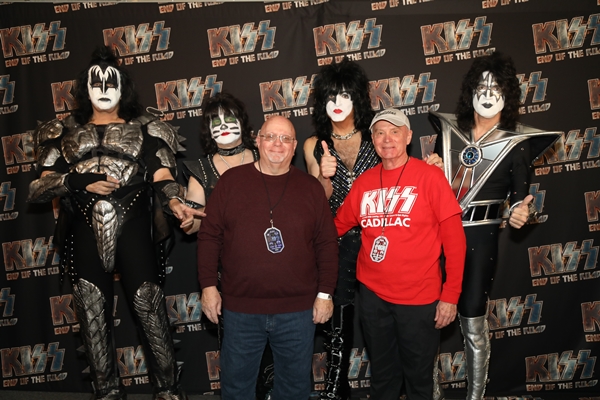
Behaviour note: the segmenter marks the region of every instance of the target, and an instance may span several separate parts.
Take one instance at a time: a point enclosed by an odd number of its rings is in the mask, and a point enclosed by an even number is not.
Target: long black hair
[[[331,121],[326,111],[326,107],[330,95],[334,96],[344,91],[350,94],[352,100],[354,112],[354,127],[363,132],[367,132],[374,115],[369,94],[369,81],[364,70],[355,62],[351,61],[345,56],[340,63],[323,66],[315,79],[313,87],[313,112],[312,116],[313,126],[319,140],[325,140],[328,144],[332,145],[331,135],[332,131]],[[370,135],[362,134],[362,140],[370,141]]]
[[[456,108],[457,122],[462,131],[470,131],[474,126],[474,118],[473,95],[484,71],[488,71],[493,74],[502,91],[505,103],[501,112],[500,127],[509,130],[514,130],[518,121],[519,113],[521,91],[516,74],[516,69],[512,60],[509,56],[505,56],[499,52],[495,52],[490,55],[478,58],[474,60],[469,70],[463,79],[461,90],[461,94]]]
[[[125,69],[121,68],[118,64],[117,58],[111,49],[107,46],[100,46],[93,51],[92,58],[87,68],[80,72],[75,89],[75,98],[78,108],[73,111],[73,115],[77,123],[82,125],[89,122],[93,114],[92,102],[89,98],[88,83],[88,72],[91,66],[97,65],[104,69],[109,66],[118,70],[121,77],[120,83],[121,91],[121,97],[119,103],[118,116],[126,121],[128,121],[139,116],[143,113],[143,108],[139,101],[134,84],[130,76]]]

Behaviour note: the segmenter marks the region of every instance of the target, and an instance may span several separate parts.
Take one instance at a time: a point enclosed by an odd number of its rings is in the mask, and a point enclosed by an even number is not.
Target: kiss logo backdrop
[[[210,95],[226,90],[245,101],[255,132],[270,115],[285,115],[295,124],[300,144],[311,134],[311,82],[321,66],[347,57],[364,67],[371,82],[372,107],[377,111],[393,105],[409,115],[414,133],[409,154],[420,158],[432,149],[435,136],[427,111],[453,112],[462,79],[473,59],[498,49],[514,58],[522,91],[521,122],[541,129],[564,132],[561,138],[532,168],[531,192],[541,218],[517,232],[502,230],[500,259],[489,303],[492,350],[487,396],[491,399],[600,399],[598,361],[600,353],[600,271],[598,267],[600,191],[600,0],[394,0],[380,1],[308,0],[236,3],[214,2],[158,3],[3,3],[0,7],[0,41],[3,47],[0,68],[0,133],[3,157],[0,161],[0,229],[3,262],[0,277],[0,354],[3,390],[90,391],[85,360],[77,349],[81,344],[69,284],[61,281],[58,258],[53,245],[54,211],[51,204],[25,204],[29,182],[35,178],[32,132],[39,121],[65,117],[74,109],[73,82],[97,45],[110,45],[133,76],[144,105],[160,110],[188,141],[179,162],[201,156],[198,136],[201,106]],[[215,327],[202,317],[196,270],[195,238],[177,233],[178,242],[171,256],[165,290],[180,361],[185,361],[182,382],[188,393],[219,393],[219,356]],[[129,392],[151,392],[145,362],[126,304],[118,297],[115,310],[119,370]],[[458,398],[465,393],[464,353],[457,323],[444,330],[438,365],[447,394]],[[370,372],[369,359],[359,334],[351,356],[350,380],[357,396],[368,392]],[[316,341],[313,369],[314,390],[323,387],[326,355],[320,335]],[[305,170],[300,145],[293,164]]]

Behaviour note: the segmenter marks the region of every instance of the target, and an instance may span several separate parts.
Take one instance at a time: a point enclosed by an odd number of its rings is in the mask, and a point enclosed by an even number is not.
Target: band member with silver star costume
[[[163,211],[183,221],[198,212],[184,204],[185,189],[173,180],[176,172],[175,154],[179,149],[180,137],[172,126],[143,111],[128,73],[118,65],[116,57],[108,47],[100,47],[94,52],[90,66],[80,74],[76,88],[77,109],[63,121],[56,119],[40,125],[34,133],[38,169],[41,177],[31,183],[28,202],[48,202],[60,197],[61,207],[55,236],[63,264],[73,283],[73,298],[94,390],[93,399],[109,400],[127,398],[117,372],[117,358],[113,343],[114,274],[118,271],[125,296],[131,308],[140,334],[155,400],[173,400],[188,399],[179,384],[180,367],[176,361],[163,292],[159,285],[163,279],[169,236],[169,223]],[[158,248],[156,254],[148,248]]]
[[[502,221],[502,205],[508,197],[510,204],[509,225],[517,230],[536,216],[532,195],[528,194],[531,159],[540,155],[558,138],[559,132],[546,132],[518,123],[521,92],[514,65],[510,58],[495,52],[490,55],[476,59],[464,78],[457,108],[456,115],[431,112],[431,119],[438,132],[436,151],[427,158],[427,162],[443,169],[452,187],[462,209],[462,218],[467,240],[467,252],[461,297],[458,306],[460,326],[464,337],[468,381],[467,400],[483,400],[486,384],[490,353],[489,329],[486,317],[488,296],[497,259],[499,226]]]
[[[316,133],[305,141],[304,154],[308,172],[320,181],[328,197],[331,210],[334,216],[348,193],[355,179],[365,171],[379,163],[380,159],[373,146],[369,132],[369,125],[374,115],[369,95],[369,81],[363,69],[356,63],[344,58],[341,63],[324,66],[315,79],[313,92],[314,100],[313,123]],[[356,226],[339,239],[339,272],[337,285],[333,298],[335,307],[331,321],[325,329],[328,335],[326,346],[328,351],[328,368],[325,389],[321,394],[321,399],[345,400],[350,398],[350,389],[348,381],[349,353],[353,343],[353,326],[354,304],[356,285],[356,262],[360,245],[360,228]]]

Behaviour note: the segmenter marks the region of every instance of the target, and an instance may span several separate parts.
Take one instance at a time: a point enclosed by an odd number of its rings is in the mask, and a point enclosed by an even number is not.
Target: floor
[[[14,391],[0,390],[0,399],[5,400],[91,400],[91,393],[56,392],[42,392],[20,391]],[[127,400],[149,400],[152,398],[150,394],[128,394]],[[189,395],[189,400],[218,400],[220,396],[194,395]]]
[[[0,399],[5,400],[90,400],[91,394],[84,393],[54,392],[42,392],[20,391],[0,390]],[[221,396],[205,395],[189,395],[189,400],[219,400]],[[126,400],[151,400],[151,395],[149,394],[129,394]],[[361,398],[353,398],[353,400],[368,400]]]

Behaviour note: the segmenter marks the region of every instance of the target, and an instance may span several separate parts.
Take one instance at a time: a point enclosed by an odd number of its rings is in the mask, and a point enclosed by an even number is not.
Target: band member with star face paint
[[[374,114],[371,108],[368,79],[363,69],[356,63],[344,58],[341,63],[324,66],[315,79],[313,94],[314,104],[313,123],[316,133],[304,142],[304,155],[308,172],[320,181],[328,197],[331,210],[334,216],[348,193],[355,179],[368,169],[378,164],[380,160],[373,146],[369,132],[369,126]],[[328,369],[325,389],[321,394],[321,399],[350,399],[350,390],[348,379],[349,353],[352,347],[353,331],[354,300],[356,285],[356,260],[360,246],[360,231],[358,227],[349,231],[340,241],[339,249],[340,253],[338,282],[334,296],[335,309],[331,321],[325,328],[328,338],[326,345],[328,352]]]
[[[201,206],[200,210],[204,210],[204,206],[221,175],[231,168],[256,161],[260,157],[254,143],[253,133],[245,107],[242,101],[227,93],[218,93],[205,102],[203,109],[200,140],[205,156],[197,160],[183,162],[189,174],[188,189],[186,198]],[[186,233],[191,234],[198,231],[201,223],[201,216],[183,221],[181,226]]]
[[[502,205],[508,196],[510,203],[509,226],[519,230],[535,213],[535,207],[532,203],[533,196],[529,194],[530,164],[533,157],[540,155],[558,138],[559,133],[541,131],[518,122],[521,90],[516,75],[516,70],[510,58],[496,52],[490,55],[476,59],[464,78],[455,115],[431,112],[431,119],[438,133],[435,152],[427,158],[427,162],[443,169],[452,187],[463,212],[462,217],[467,239],[467,252],[462,290],[458,306],[459,319],[464,339],[468,381],[467,400],[480,400],[484,397],[490,353],[489,330],[486,317],[488,296],[497,259],[499,226],[502,221]]]
[[[94,398],[103,400],[126,399],[126,394],[118,376],[117,357],[113,344],[114,272],[119,271],[122,287],[138,327],[155,400],[173,400],[188,399],[179,386],[180,368],[177,364],[163,292],[160,286],[164,274],[169,234],[167,219],[160,209],[183,220],[197,212],[184,204],[184,188],[174,181],[176,171],[175,154],[178,150],[180,137],[172,126],[143,111],[127,72],[118,66],[116,57],[107,46],[94,51],[92,62],[80,75],[76,91],[77,109],[64,120],[53,120],[40,125],[34,133],[38,169],[42,176],[31,183],[28,202],[49,202],[60,197],[61,206],[54,243],[60,251],[62,264],[73,282],[73,299],[93,383]],[[149,252],[148,248],[158,248],[157,253]]]

